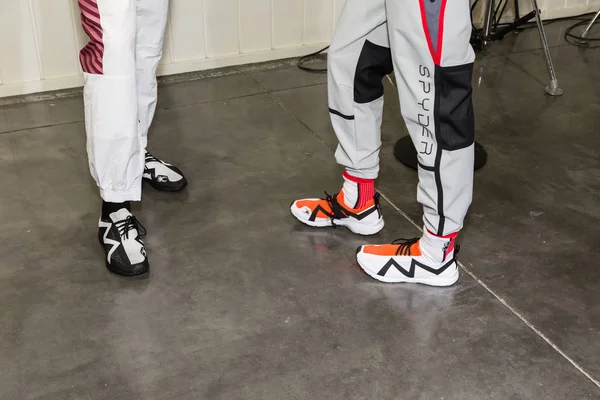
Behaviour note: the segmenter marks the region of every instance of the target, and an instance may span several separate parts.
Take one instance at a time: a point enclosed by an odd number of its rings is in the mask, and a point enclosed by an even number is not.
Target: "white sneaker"
[[[459,276],[458,266],[455,256],[459,249],[458,245],[455,252],[455,239],[437,237],[426,230],[421,239],[401,239],[386,245],[368,245],[359,247],[357,251],[357,260],[362,269],[371,277],[382,282],[393,283],[419,283],[434,286],[451,286],[458,280]]]
[[[330,227],[343,226],[355,233],[361,235],[373,235],[381,231],[384,226],[384,222],[379,204],[379,195],[377,192],[373,199],[366,204],[362,209],[352,209],[344,205],[344,195],[342,190],[334,196],[327,195],[326,199],[303,199],[295,201],[290,208],[291,212],[298,220],[307,225],[314,227]]]

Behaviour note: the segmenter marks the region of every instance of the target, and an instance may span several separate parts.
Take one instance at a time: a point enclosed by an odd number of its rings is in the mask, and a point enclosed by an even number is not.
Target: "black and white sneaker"
[[[108,219],[101,217],[99,224],[99,229],[98,238],[106,253],[106,265],[109,270],[114,273],[123,276],[134,276],[143,274],[149,272],[149,266],[144,245],[142,239],[146,234],[146,230],[131,213],[128,209],[124,208],[110,214]]]
[[[143,180],[149,183],[154,189],[165,192],[178,192],[183,190],[189,184],[180,169],[155,157],[146,150],[145,157],[145,164],[143,176]]]

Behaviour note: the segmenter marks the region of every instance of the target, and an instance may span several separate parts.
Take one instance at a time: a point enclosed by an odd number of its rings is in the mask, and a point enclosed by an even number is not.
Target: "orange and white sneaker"
[[[353,209],[346,206],[344,202],[344,192],[340,191],[338,194],[331,196],[326,193],[326,199],[303,199],[295,201],[290,208],[291,212],[298,220],[307,225],[314,227],[333,227],[342,226],[359,235],[373,235],[381,231],[384,226],[384,222],[379,204],[379,195],[378,193],[360,209]]]
[[[360,266],[368,275],[377,280],[388,283],[419,283],[434,286],[451,286],[458,280],[459,276],[458,266],[455,256],[459,249],[454,243],[456,236],[450,237],[439,237],[432,234],[425,229],[425,233],[421,239],[399,239],[391,244],[383,245],[370,245],[362,246],[357,249],[357,260]]]

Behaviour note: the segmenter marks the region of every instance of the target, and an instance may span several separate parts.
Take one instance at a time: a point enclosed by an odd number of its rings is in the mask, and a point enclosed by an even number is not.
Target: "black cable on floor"
[[[326,51],[329,47],[329,46],[326,47],[316,52],[307,55],[300,58],[297,65],[299,69],[306,71],[316,73],[323,72],[327,72],[327,67],[321,68],[314,68],[306,66],[306,63],[312,59],[313,58],[321,54]]]
[[[583,38],[582,36],[576,35],[571,32],[578,27],[587,26],[591,21],[591,19],[581,20],[578,22],[567,28],[564,35],[565,41],[570,44],[578,47],[587,48],[600,48],[600,38],[594,37],[589,37]]]

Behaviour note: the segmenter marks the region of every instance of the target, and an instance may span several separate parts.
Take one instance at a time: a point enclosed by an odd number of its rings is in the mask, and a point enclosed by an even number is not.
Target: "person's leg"
[[[135,66],[135,0],[79,0],[83,26],[91,41],[81,50],[80,59],[85,78],[84,95],[88,156],[91,173],[99,187],[103,199],[110,202],[141,201],[141,177],[144,157],[141,139],[138,133]]]
[[[102,215],[99,222],[99,239],[107,255],[106,263],[110,270],[121,275],[136,275],[148,271],[148,265],[143,244],[137,229],[139,225],[130,212],[129,202],[141,200],[141,183],[144,164],[144,148],[138,131],[135,66],[135,45],[136,29],[135,0],[79,0],[83,28],[90,38],[89,43],[81,50],[80,59],[85,78],[84,96],[88,159],[91,173],[100,189],[100,193],[103,200]]]
[[[469,43],[471,31],[469,0],[448,1],[444,0],[386,0],[391,44],[403,116],[418,153],[419,169],[418,201],[423,204],[425,230],[423,238],[392,246],[365,246],[358,252],[358,260],[365,271],[377,279],[390,282],[419,282],[434,285],[450,285],[458,279],[458,269],[454,257],[454,241],[461,228],[472,199],[474,160],[474,121],[471,83],[474,53]]]
[[[328,78],[329,108],[332,125],[339,141],[336,156],[338,163],[345,167],[343,188],[339,193],[324,200],[306,199],[295,201],[291,208],[293,215],[305,224],[318,227],[342,225],[356,233],[368,235],[378,233],[384,225],[378,205],[378,197],[375,191],[374,182],[379,170],[379,151],[381,144],[380,132],[383,108],[383,78],[393,70],[388,40],[386,21],[385,0],[347,0],[339,20],[328,54]]]
[[[137,20],[136,62],[139,133],[142,139],[143,148],[147,149],[147,136],[154,117],[157,103],[157,85],[156,72],[161,59],[168,16],[169,0],[136,0]],[[187,185],[187,180],[179,169],[153,156],[146,150],[144,171],[143,178],[157,190],[175,192],[183,190]]]

